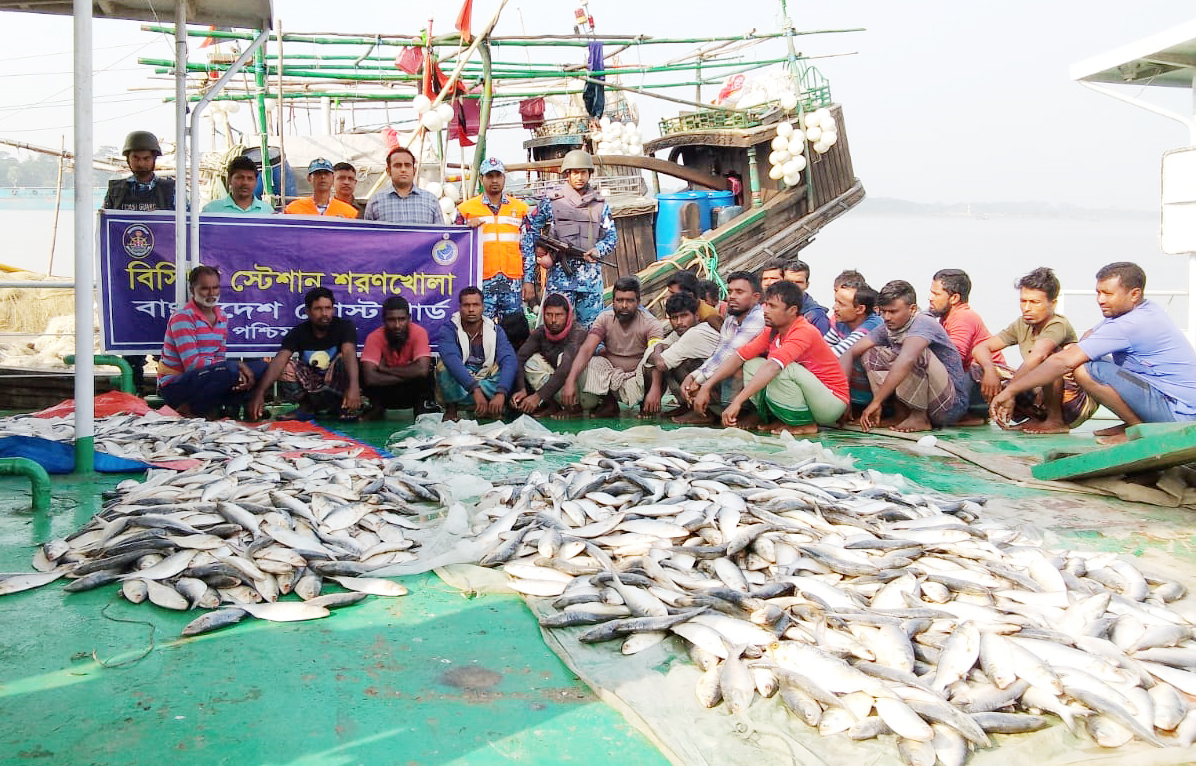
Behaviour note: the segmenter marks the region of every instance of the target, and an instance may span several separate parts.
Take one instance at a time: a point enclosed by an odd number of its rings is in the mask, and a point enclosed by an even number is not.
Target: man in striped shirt
[[[165,403],[186,417],[218,417],[224,414],[236,414],[266,366],[261,360],[238,361],[225,359],[227,330],[227,318],[218,305],[220,290],[220,273],[212,267],[200,265],[192,269],[188,277],[191,300],[169,320],[159,367],[159,392]]]
[[[713,353],[702,366],[686,377],[682,385],[682,391],[688,405],[693,408],[695,396],[701,387],[729,356],[765,330],[765,324],[762,309],[760,305],[761,291],[759,279],[751,272],[735,271],[727,276],[727,316],[721,327],[718,345]],[[672,419],[676,422],[690,424],[714,422],[713,415],[701,415],[696,410]],[[726,401],[729,397],[719,395]]]

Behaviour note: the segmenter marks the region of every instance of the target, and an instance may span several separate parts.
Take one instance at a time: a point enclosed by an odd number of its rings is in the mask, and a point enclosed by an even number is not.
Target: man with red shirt
[[[409,301],[400,296],[392,295],[383,302],[383,325],[367,335],[360,359],[364,393],[371,404],[364,416],[367,420],[383,419],[386,409],[412,409],[416,416],[431,409],[432,389],[431,366],[432,356],[428,334],[424,328],[411,322]]]
[[[717,383],[743,368],[745,385],[722,413],[723,426],[747,428],[763,426],[774,416],[780,422],[767,429],[775,433],[811,434],[818,432],[818,426],[834,424],[843,414],[849,403],[848,380],[832,350],[822,337],[822,333],[801,315],[802,289],[792,282],[780,281],[766,289],[763,313],[767,328],[726,360],[703,384],[695,398],[694,409],[704,414]],[[740,409],[750,399],[759,414],[740,417]]]
[[[964,376],[972,377],[973,349],[989,340],[992,336],[982,319],[969,305],[971,282],[966,272],[958,269],[942,269],[934,274],[929,293],[928,312],[937,318],[960,354]],[[954,425],[961,426],[984,425],[988,416],[987,401],[981,392],[979,383],[974,383],[971,387],[968,412]],[[999,351],[993,354],[992,361],[1003,366],[1005,362]]]

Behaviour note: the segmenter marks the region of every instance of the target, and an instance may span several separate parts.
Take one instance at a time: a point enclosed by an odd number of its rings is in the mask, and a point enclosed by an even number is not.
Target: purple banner
[[[200,261],[221,271],[221,307],[229,317],[228,352],[234,356],[272,355],[288,330],[306,318],[302,297],[311,287],[326,286],[335,294],[338,315],[356,324],[360,346],[369,332],[381,325],[383,300],[397,294],[409,300],[412,320],[427,329],[435,352],[437,332],[457,308],[456,294],[467,285],[480,285],[481,253],[475,230],[462,227],[410,226],[371,221],[348,221],[302,216],[201,215],[200,220]],[[174,309],[174,212],[101,211],[98,239],[102,341],[107,352],[160,354],[167,321]]]

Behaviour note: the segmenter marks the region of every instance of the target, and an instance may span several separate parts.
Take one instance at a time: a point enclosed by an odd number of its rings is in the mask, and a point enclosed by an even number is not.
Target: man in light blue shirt
[[[1097,274],[1097,300],[1105,319],[1078,342],[1049,357],[1030,374],[1013,381],[990,403],[994,418],[1007,419],[1011,413],[1015,394],[1050,383],[1072,369],[1076,380],[1087,393],[1122,419],[1123,424],[1096,432],[1098,444],[1125,443],[1127,427],[1138,423],[1196,421],[1196,352],[1163,309],[1144,299],[1145,273],[1136,263],[1119,262],[1104,266]]]
[[[201,211],[205,213],[221,213],[263,215],[269,215],[275,213],[271,206],[254,196],[258,173],[256,164],[248,157],[240,155],[229,162],[227,182],[230,193],[226,197],[212,200]]]

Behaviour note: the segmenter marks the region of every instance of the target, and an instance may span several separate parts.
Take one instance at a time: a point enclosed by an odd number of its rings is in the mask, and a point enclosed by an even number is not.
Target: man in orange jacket
[[[357,217],[357,210],[352,206],[333,197],[333,188],[334,166],[328,159],[316,158],[309,164],[308,179],[312,187],[312,196],[296,198],[285,207],[284,213],[289,214],[314,215],[353,219]]]
[[[458,206],[457,224],[481,228],[481,238],[483,250],[483,291],[485,316],[497,321],[512,313],[521,313],[523,302],[534,300],[534,285],[524,282],[524,267],[520,247],[521,231],[529,211],[528,204],[505,194],[505,167],[499,159],[491,157],[481,163],[479,171],[482,176],[484,193],[463,202]]]

